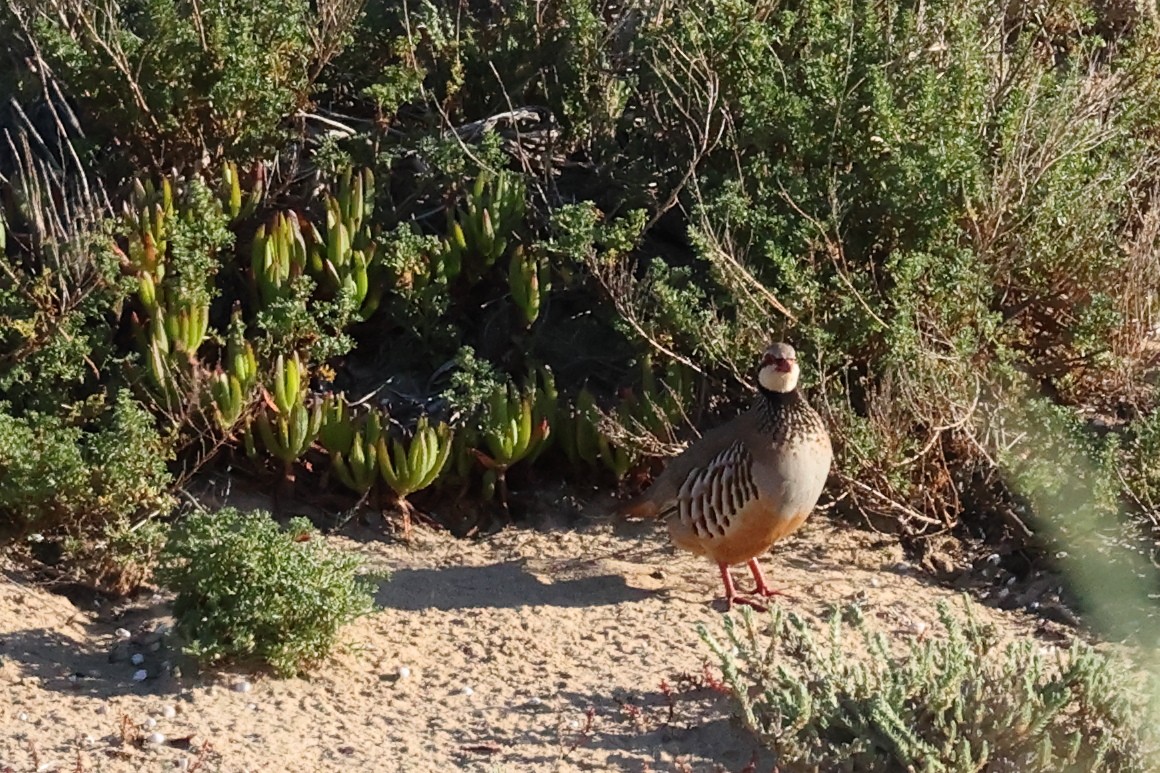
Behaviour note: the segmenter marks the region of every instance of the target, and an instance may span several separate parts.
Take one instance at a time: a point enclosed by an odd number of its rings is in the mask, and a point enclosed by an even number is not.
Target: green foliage
[[[1122,381],[1142,385],[1157,296],[1158,59],[1160,27],[1142,16],[1120,27],[1087,0],[1070,0],[1045,12],[984,0],[913,3],[715,0],[702,7],[623,7],[579,0],[504,3],[503,11],[436,0],[416,6],[331,0],[260,9],[230,0],[201,15],[172,0],[87,5],[74,0],[4,4],[0,44],[20,72],[0,75],[21,101],[52,93],[77,109],[54,123],[84,128],[74,143],[35,143],[45,175],[71,157],[94,179],[142,181],[111,188],[120,254],[110,249],[107,222],[55,264],[37,223],[91,222],[61,215],[35,185],[3,190],[11,270],[0,277],[0,383],[16,417],[64,406],[65,425],[78,426],[126,384],[138,388],[190,470],[233,441],[269,453],[287,476],[323,442],[335,480],[358,495],[430,483],[431,465],[399,471],[419,415],[448,426],[446,481],[488,494],[513,466],[623,479],[647,457],[673,454],[702,411],[728,414],[749,397],[755,356],[773,337],[794,341],[812,397],[833,426],[840,505],[887,517],[908,533],[950,528],[980,500],[976,479],[1067,524],[1077,509],[1060,491],[1096,490],[1095,510],[1109,524],[1126,491],[1141,510],[1153,502],[1148,424],[1125,430],[1125,442],[1081,443],[1058,470],[1037,468],[1015,427],[1044,406],[1022,407],[1032,393],[1050,394],[1072,442],[1080,409],[1111,404]],[[373,412],[335,418],[320,397],[331,389],[376,400]],[[290,355],[300,359],[293,399],[278,396]],[[5,120],[27,133],[41,118],[28,108]],[[1124,458],[1144,461],[1119,481]]]
[[[155,432],[149,413],[122,391],[108,412],[89,424],[70,424],[59,416],[32,412],[17,417],[6,403],[0,413],[0,473],[6,483],[0,491],[0,513],[4,515],[5,531],[23,533],[59,528],[75,530],[87,521],[106,521],[164,507],[167,498],[163,491],[170,480],[165,468],[166,448]]]
[[[151,162],[158,168],[183,167],[200,159],[202,153],[239,158],[273,151],[286,136],[282,121],[303,103],[312,81],[348,34],[357,7],[325,2],[317,11],[305,0],[269,5],[223,0],[201,11],[174,0],[148,0],[136,3],[115,2],[94,4],[78,0],[54,0],[19,8],[27,38],[81,104],[93,133],[102,141],[129,140],[127,150],[135,160]]]
[[[1126,664],[1077,640],[1053,656],[1030,639],[1002,644],[992,631],[978,623],[968,606],[961,622],[944,601],[938,605],[942,628],[894,646],[883,634],[869,631],[857,606],[832,615],[827,633],[821,635],[798,616],[775,607],[765,627],[746,609],[739,624],[734,616],[724,618],[724,643],[701,626],[698,632],[722,665],[725,683],[739,704],[746,724],[776,752],[782,770],[937,771],[1017,770],[1022,771],[1091,770],[1154,771],[1159,739],[1149,716],[1149,689]]]
[[[377,460],[382,477],[398,498],[404,498],[431,485],[443,471],[449,457],[454,435],[445,423],[432,426],[425,415],[419,419],[409,440],[405,443],[397,438],[391,439],[388,446],[387,438],[380,435],[376,442]]]
[[[284,531],[264,512],[245,513],[229,508],[214,512],[196,512],[182,519],[174,528],[156,570],[157,581],[177,594],[173,605],[179,632],[190,654],[209,664],[227,660],[255,661],[270,665],[279,675],[293,675],[314,666],[334,649],[341,627],[373,609],[372,587],[357,576],[360,559],[328,547],[304,518],[293,519]]]
[[[983,463],[1001,450],[984,428],[1025,395],[1003,373],[1016,366],[1056,390],[1063,402],[1088,401],[1107,387],[1082,377],[1085,368],[1118,365],[1140,373],[1147,360],[1124,361],[1115,348],[1154,315],[1154,268],[1154,202],[1139,172],[1160,167],[1160,148],[1148,121],[1157,114],[1155,26],[1144,20],[1116,42],[1078,20],[1094,16],[1087,3],[1072,3],[1061,17],[1006,13],[993,3],[956,0],[932,4],[828,3],[805,0],[771,6],[721,0],[699,14],[667,14],[639,38],[641,70],[631,109],[655,117],[623,133],[631,163],[611,167],[626,192],[645,175],[690,207],[691,259],[653,259],[645,274],[612,285],[621,315],[655,342],[697,357],[706,370],[746,378],[754,355],[776,329],[788,328],[835,422],[840,477],[872,488],[876,496],[851,496],[847,501],[898,520],[905,531],[956,523],[964,503],[944,465]],[[1061,54],[1046,41],[1066,40]],[[919,527],[914,512],[931,520]]]
[[[448,210],[448,232],[441,261],[448,279],[455,279],[463,271],[469,283],[475,283],[507,252],[515,230],[521,225],[524,215],[526,193],[521,180],[504,173],[494,176],[481,171],[466,196],[464,205],[456,211]]]
[[[382,419],[380,413],[374,410],[367,411],[357,418],[348,406],[344,395],[328,394],[322,405],[322,421],[319,437],[330,456],[331,470],[345,486],[359,494],[365,494],[376,484],[379,475],[378,449],[382,433]]]
[[[55,256],[47,248],[37,253],[17,253],[13,259],[0,254],[4,275],[0,282],[0,392],[15,412],[70,413],[81,410],[79,404],[102,392],[94,374],[117,364],[112,332],[104,321],[129,293],[129,284],[119,277],[116,257],[101,233],[79,233],[73,243],[57,245]],[[76,275],[60,264],[75,261],[84,265]],[[12,238],[13,248],[20,244]]]
[[[280,353],[275,361],[271,376],[272,394],[264,409],[258,412],[256,422],[258,433],[266,450],[283,464],[284,478],[292,478],[291,470],[294,463],[313,443],[320,431],[323,417],[321,400],[309,398],[305,367],[296,351],[289,359]]]
[[[1131,439],[1128,444],[1128,458],[1123,467],[1130,493],[1146,511],[1160,512],[1160,411],[1155,411],[1150,415],[1137,420],[1132,427]]]

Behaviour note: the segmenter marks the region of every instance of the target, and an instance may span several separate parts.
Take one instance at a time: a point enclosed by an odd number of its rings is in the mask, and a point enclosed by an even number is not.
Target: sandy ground
[[[419,529],[408,543],[384,538],[365,528],[328,540],[366,556],[370,568],[393,573],[377,590],[377,611],[346,629],[344,650],[310,678],[285,680],[239,672],[174,675],[165,668],[179,659],[161,632],[169,621],[163,597],[117,606],[76,605],[9,572],[0,589],[0,773],[34,771],[451,771],[770,771],[774,761],[733,717],[730,702],[705,677],[709,654],[694,630],[699,622],[719,631],[722,609],[717,571],[702,559],[675,552],[657,525],[587,521],[565,527],[513,528],[477,541]],[[876,626],[905,635],[936,622],[935,601],[957,595],[907,564],[890,539],[817,518],[763,560],[772,581],[792,595],[785,603],[804,615],[822,618],[836,605],[858,599]],[[1021,613],[986,608],[984,618],[1018,635],[1030,635],[1044,624]]]

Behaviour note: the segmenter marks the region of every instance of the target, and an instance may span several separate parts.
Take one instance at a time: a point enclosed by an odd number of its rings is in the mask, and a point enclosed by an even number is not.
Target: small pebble
[[[28,714],[24,712],[20,712],[17,716],[18,721],[28,721]]]
[[[95,737],[91,735],[85,735],[82,740],[83,744],[88,747],[94,746],[97,741]]]
[[[869,582],[870,586],[874,588],[878,588],[881,584],[878,578],[871,578]]]
[[[400,666],[397,671],[398,677],[401,679],[408,679],[411,675],[411,669],[406,666]]]
[[[1067,551],[1058,551],[1055,555],[1056,558],[1061,560],[1066,559],[1069,555]]]
[[[108,706],[104,704],[100,704],[96,707],[95,712],[99,715],[104,715],[108,713]]]
[[[252,689],[252,684],[246,680],[242,680],[233,684],[232,688],[235,692],[244,693],[249,693]]]
[[[162,710],[162,716],[165,718],[174,718],[177,712],[175,706],[171,705],[165,705]]]
[[[922,621],[918,621],[913,623],[911,627],[913,632],[918,635],[922,635],[927,628],[927,624]]]
[[[148,717],[143,721],[143,726],[147,729],[152,729],[157,726],[157,722],[153,717]]]
[[[987,562],[993,564],[999,564],[1001,560],[1001,555],[997,553],[993,553],[988,555],[986,559]]]
[[[151,745],[159,745],[164,744],[166,740],[166,736],[159,732],[153,732],[147,736],[147,743]]]
[[[140,653],[135,653],[130,657],[130,662],[134,665],[141,665],[144,661],[144,655]]]
[[[1010,591],[1008,587],[1003,587],[998,592],[997,597],[1000,601],[1010,595]]]
[[[537,706],[541,705],[544,702],[538,697],[531,697],[528,702],[530,705]]]
[[[122,640],[127,640],[131,638],[131,633],[127,629],[123,628],[119,628],[115,630],[114,635],[117,639]]]
[[[462,694],[466,696],[470,696],[474,693],[473,689],[469,686],[464,686],[461,691]]]
[[[145,680],[148,676],[147,670],[143,669],[139,669],[135,671],[132,677],[133,681],[140,682]]]
[[[188,769],[190,765],[190,761],[188,757],[182,757],[174,760],[174,766],[180,770],[184,770]]]

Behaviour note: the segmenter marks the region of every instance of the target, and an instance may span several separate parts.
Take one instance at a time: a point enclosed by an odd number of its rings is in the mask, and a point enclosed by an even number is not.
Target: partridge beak
[[[780,372],[787,373],[792,371],[794,360],[775,356],[767,353],[763,356],[762,363],[762,367],[772,365]]]

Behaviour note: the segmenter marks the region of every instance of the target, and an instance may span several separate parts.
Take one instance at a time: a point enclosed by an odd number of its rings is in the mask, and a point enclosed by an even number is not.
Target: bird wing
[[[697,535],[707,537],[724,535],[731,519],[753,500],[758,498],[758,490],[754,477],[754,457],[743,440],[736,440],[715,455],[705,464],[695,468],[688,473],[681,485],[676,498],[660,511],[662,516],[676,516]]]
[[[647,518],[660,516],[677,498],[685,480],[704,466],[708,465],[735,442],[738,433],[736,420],[708,431],[669,462],[661,473],[644,493],[620,507],[618,512],[625,517]]]

